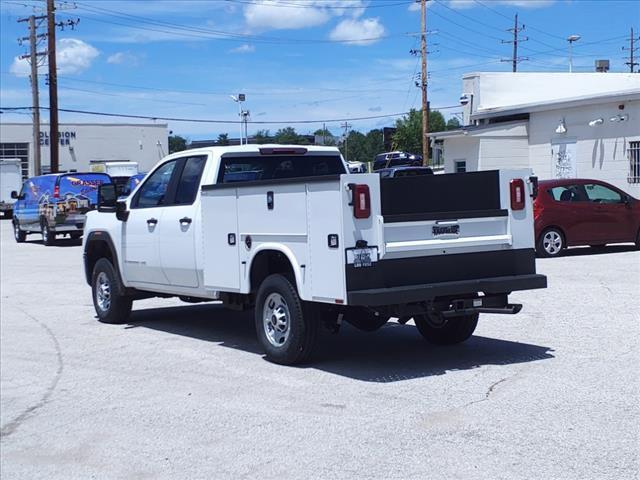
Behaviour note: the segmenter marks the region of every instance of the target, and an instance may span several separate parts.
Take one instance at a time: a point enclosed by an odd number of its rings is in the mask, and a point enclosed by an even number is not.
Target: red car
[[[537,254],[544,257],[556,257],[568,246],[588,245],[597,248],[609,243],[617,243],[634,242],[640,249],[640,201],[634,198],[617,188],[603,181],[584,179],[559,179],[539,182],[539,192],[534,204],[535,233]]]

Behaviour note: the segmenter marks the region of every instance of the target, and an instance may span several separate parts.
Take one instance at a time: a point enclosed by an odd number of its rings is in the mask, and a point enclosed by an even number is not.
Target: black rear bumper
[[[486,294],[505,294],[513,291],[546,288],[547,284],[547,276],[535,274],[508,276],[427,284],[348,291],[348,304],[362,306],[383,306],[400,305],[431,300],[438,297],[448,297],[482,292]]]

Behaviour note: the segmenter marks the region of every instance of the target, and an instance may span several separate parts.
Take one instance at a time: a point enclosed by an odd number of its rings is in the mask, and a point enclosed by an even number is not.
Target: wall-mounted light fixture
[[[567,130],[564,118],[562,119],[561,119],[557,126],[555,130],[555,133],[560,134],[564,134],[568,131]]]
[[[591,127],[595,127],[603,124],[604,123],[604,119],[602,118],[598,118],[589,122],[588,125]]]

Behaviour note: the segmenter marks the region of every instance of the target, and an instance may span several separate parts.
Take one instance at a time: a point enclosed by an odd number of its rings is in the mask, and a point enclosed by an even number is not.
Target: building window
[[[629,169],[628,182],[634,184],[640,183],[640,141],[630,141],[628,151],[629,165]]]
[[[466,172],[466,161],[462,160],[458,161],[455,161],[455,173],[462,173]]]
[[[0,143],[0,159],[19,159],[21,163],[22,176],[23,180],[28,178],[29,174],[28,162],[29,144],[27,143]]]

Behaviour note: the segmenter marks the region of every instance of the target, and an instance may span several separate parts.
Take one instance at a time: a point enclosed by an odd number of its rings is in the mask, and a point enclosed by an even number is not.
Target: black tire
[[[441,317],[434,318],[426,315],[414,316],[414,321],[418,330],[428,342],[437,345],[452,345],[462,343],[471,337],[476,328],[478,322],[479,314],[466,315],[449,318],[446,321]]]
[[[110,324],[121,324],[128,322],[132,307],[132,297],[122,294],[124,288],[111,262],[107,259],[101,258],[95,264],[92,275],[92,298],[99,322]],[[109,301],[104,301],[106,296]]]
[[[41,231],[43,244],[46,246],[51,246],[55,245],[56,241],[56,237],[54,232],[52,232],[50,228],[46,219],[41,219]]]
[[[13,220],[14,237],[17,243],[21,243],[25,242],[27,234],[22,230],[20,228],[17,219]]]
[[[82,232],[73,232],[71,233],[70,234],[70,238],[75,240],[81,238],[82,236]]]
[[[286,365],[292,365],[306,362],[311,357],[316,340],[319,320],[315,309],[301,300],[294,285],[285,277],[279,274],[275,274],[267,277],[259,287],[256,299],[255,314],[255,322],[257,337],[266,354],[266,358],[275,363]]]
[[[537,241],[536,246],[536,250],[538,255],[545,258],[556,257],[560,255],[566,247],[565,237],[562,231],[555,227],[550,227],[543,231]]]
[[[377,315],[369,309],[365,308],[354,307],[349,310],[345,316],[345,321],[359,330],[367,332],[373,332],[378,330],[384,326],[389,320],[389,316]]]

